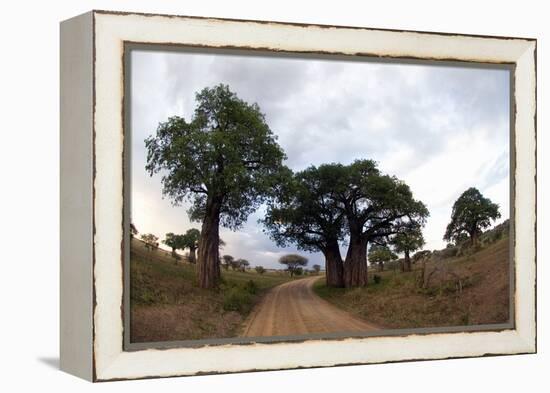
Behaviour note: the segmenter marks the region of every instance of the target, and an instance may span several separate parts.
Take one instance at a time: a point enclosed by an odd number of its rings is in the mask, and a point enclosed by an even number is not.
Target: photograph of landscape
[[[354,335],[403,329],[469,327],[505,324],[511,320],[510,177],[510,70],[505,68],[451,64],[383,62],[358,58],[302,57],[223,51],[136,49],[129,51],[127,140],[127,212],[129,343],[146,343],[218,339],[334,335]]]

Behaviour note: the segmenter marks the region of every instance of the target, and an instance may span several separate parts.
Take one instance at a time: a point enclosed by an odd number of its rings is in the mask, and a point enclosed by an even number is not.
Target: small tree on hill
[[[404,253],[403,263],[401,266],[401,271],[412,271],[412,267],[410,254],[424,246],[425,242],[421,230],[421,226],[413,222],[403,227],[394,237],[392,240],[392,245],[394,246],[394,250],[399,253]]]
[[[314,272],[316,273],[314,274],[319,274],[320,270],[321,270],[321,266],[318,264],[314,264],[312,267]]]
[[[370,248],[368,255],[368,259],[371,264],[377,264],[379,268],[379,272],[384,270],[384,263],[393,260],[397,260],[398,256],[390,250],[390,248],[384,245],[373,244]]]
[[[171,248],[172,252],[172,255],[176,260],[177,263],[177,255],[176,250],[185,248],[184,237],[184,235],[177,235],[173,233],[170,232],[165,235],[165,240],[162,242],[166,245]]]
[[[145,243],[145,247],[150,250],[152,250],[158,248],[158,237],[153,234],[149,233],[145,234],[140,235],[141,240]]]
[[[227,271],[232,264],[234,260],[234,257],[230,255],[223,255],[222,258],[222,264],[226,271]]]
[[[257,273],[261,275],[265,273],[265,268],[262,266],[256,266],[255,269]]]
[[[452,210],[451,221],[448,225],[443,239],[447,241],[455,241],[460,238],[461,234],[466,233],[468,234],[472,245],[475,245],[480,234],[491,225],[491,220],[495,220],[501,217],[498,204],[494,203],[489,199],[484,197],[477,189],[472,187],[465,191],[455,202]]]
[[[287,266],[287,270],[289,271],[291,277],[297,273],[297,269],[306,266],[308,262],[308,259],[300,255],[296,254],[288,254],[279,258],[279,263]]]
[[[187,231],[183,237],[182,242],[183,248],[189,248],[189,263],[196,263],[196,251],[198,247],[200,236],[200,230],[193,228]]]

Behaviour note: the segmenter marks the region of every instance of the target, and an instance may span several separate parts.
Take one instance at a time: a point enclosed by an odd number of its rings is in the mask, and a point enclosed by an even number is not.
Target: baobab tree
[[[423,247],[425,243],[421,230],[421,226],[414,222],[409,222],[397,231],[399,232],[393,237],[391,242],[396,252],[405,254],[401,268],[402,271],[412,271],[412,267],[410,254],[415,251]]]
[[[367,286],[367,248],[369,243],[385,241],[410,220],[423,225],[429,213],[423,202],[414,199],[411,190],[405,183],[394,177],[381,174],[373,160],[356,160],[350,165],[346,166],[340,181],[334,186],[340,207],[345,213],[349,236],[349,244],[344,264],[344,283],[346,287]]]
[[[308,259],[300,255],[296,254],[288,254],[279,258],[279,263],[286,265],[291,277],[298,272],[296,271],[307,265]]]
[[[491,225],[491,221],[501,217],[498,204],[494,203],[489,199],[483,196],[478,189],[472,187],[466,190],[455,202],[452,209],[451,221],[448,225],[443,239],[447,241],[457,241],[463,233],[467,233],[470,239],[472,245],[475,245],[480,234]]]
[[[290,244],[295,244],[299,250],[311,252],[321,252],[325,255],[326,278],[326,285],[334,287],[344,287],[343,263],[338,242],[345,237],[345,212],[339,207],[335,187],[343,175],[344,167],[337,164],[326,164],[318,167],[312,166],[294,175],[289,174],[281,184],[275,197],[269,201],[266,216],[262,221],[265,226],[265,231],[279,246],[284,247]]]
[[[227,271],[232,264],[234,260],[234,257],[230,255],[223,255],[221,260],[222,262],[222,264],[226,271]]]
[[[185,248],[184,235],[177,235],[173,233],[169,232],[165,236],[163,243],[172,249],[172,255],[175,259],[177,263],[177,255],[176,250]]]
[[[235,264],[238,268],[240,271],[245,272],[248,267],[250,266],[250,262],[248,260],[244,259],[237,259],[235,262]]]
[[[368,257],[368,261],[372,264],[377,264],[380,272],[384,270],[384,263],[397,259],[398,257],[388,246],[384,245],[373,244],[369,250]]]
[[[241,227],[249,215],[263,203],[278,180],[278,174],[285,156],[257,103],[249,104],[241,99],[225,85],[221,84],[211,88],[206,88],[196,94],[196,107],[190,122],[179,116],[174,116],[159,124],[155,135],[146,139],[147,157],[146,170],[152,175],[162,172],[163,194],[169,197],[176,206],[185,200],[192,203],[188,212],[191,219],[202,223],[197,259],[198,285],[203,288],[217,287],[220,280],[219,255],[219,225],[235,230]]]
[[[300,249],[307,251],[321,251],[326,255],[327,285],[351,287],[367,285],[367,248],[370,243],[385,242],[404,225],[412,221],[423,225],[429,212],[422,202],[415,200],[409,187],[397,178],[381,174],[373,160],[357,160],[350,165],[328,164],[310,168],[295,175],[292,180],[284,182],[275,198],[270,201],[264,223],[270,236],[281,247],[293,242]],[[338,241],[345,237],[349,241],[345,260],[342,265]]]
[[[158,248],[158,238],[156,235],[149,233],[145,234],[141,234],[140,239],[145,243],[145,247],[150,250],[152,250]]]
[[[200,233],[199,229],[192,228],[187,230],[182,239],[182,245],[184,249],[187,248],[189,249],[189,262],[195,265],[196,261],[196,251],[199,245]]]

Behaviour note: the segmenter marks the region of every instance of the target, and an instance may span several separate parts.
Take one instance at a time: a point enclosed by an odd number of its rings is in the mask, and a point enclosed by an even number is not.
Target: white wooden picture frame
[[[61,369],[91,381],[98,381],[298,368],[496,355],[532,353],[536,350],[536,39],[489,37],[348,27],[292,24],[193,17],[92,11],[61,23]],[[390,61],[442,61],[509,65],[513,71],[512,95],[515,111],[512,117],[512,141],[513,163],[511,177],[514,273],[513,278],[514,309],[512,326],[498,330],[476,331],[443,331],[423,334],[411,332],[399,335],[351,338],[313,339],[297,342],[209,345],[196,347],[155,348],[124,350],[124,233],[123,229],[124,195],[124,61],[125,45],[135,43],[181,47],[222,48],[373,58]]]

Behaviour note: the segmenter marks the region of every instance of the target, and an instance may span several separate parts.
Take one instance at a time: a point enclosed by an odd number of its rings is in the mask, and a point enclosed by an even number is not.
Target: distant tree
[[[316,273],[314,274],[319,274],[320,270],[321,270],[321,266],[318,264],[314,264],[312,267],[314,272]]]
[[[223,255],[222,258],[222,263],[225,270],[228,270],[229,268],[232,264],[234,260],[234,257],[230,255]]]
[[[412,271],[412,267],[410,255],[413,252],[423,247],[425,243],[420,226],[414,222],[410,222],[402,227],[401,227],[398,233],[393,237],[391,242],[394,247],[394,250],[399,253],[404,253],[403,263],[401,266],[401,271]]]
[[[241,269],[240,268],[240,260],[238,259],[232,259],[230,262],[230,266],[233,271]]]
[[[263,266],[256,266],[255,269],[257,273],[261,275],[265,273],[266,270],[265,269]]]
[[[132,222],[130,225],[130,237],[132,238],[134,237],[139,233],[136,227]]]
[[[185,248],[185,246],[184,235],[177,235],[173,233],[170,232],[165,235],[165,238],[163,242],[164,244],[171,248],[172,252],[172,255],[175,259],[177,263],[177,255],[176,250]]]
[[[301,267],[296,267],[293,272],[294,274],[294,275],[298,276],[305,275],[306,273],[306,271]]]
[[[258,105],[245,102],[225,85],[221,84],[211,88],[205,88],[196,95],[197,106],[190,121],[174,116],[159,125],[155,135],[148,138],[145,142],[148,154],[146,169],[150,175],[162,172],[163,194],[169,197],[176,205],[185,200],[192,202],[189,211],[190,219],[202,222],[201,234],[198,249],[198,285],[203,288],[218,287],[220,280],[219,257],[219,225],[237,230],[265,200],[269,196],[277,178],[285,156]]]
[[[237,266],[240,271],[245,272],[247,268],[248,268],[250,264],[248,260],[244,259],[239,259],[235,261]]]
[[[289,271],[291,278],[295,274],[298,268],[306,266],[308,262],[308,259],[300,255],[296,254],[288,254],[279,258],[279,263],[287,266],[287,270]]]
[[[141,234],[140,239],[145,243],[145,247],[150,250],[152,250],[158,248],[158,237],[153,234],[149,233],[145,234]]]
[[[491,225],[491,220],[495,220],[501,217],[498,204],[494,203],[489,199],[484,197],[477,189],[472,187],[465,191],[454,203],[451,216],[451,221],[448,225],[443,239],[447,241],[455,241],[460,238],[461,234],[467,233],[470,239],[472,245],[475,245],[480,234]]]
[[[182,244],[183,248],[189,248],[189,262],[195,264],[196,262],[196,251],[199,245],[200,233],[199,229],[191,228],[183,235]]]
[[[394,253],[393,253],[389,247],[384,245],[373,244],[370,248],[368,255],[368,259],[371,264],[377,264],[379,268],[379,272],[384,270],[384,263],[397,259],[399,257]]]

